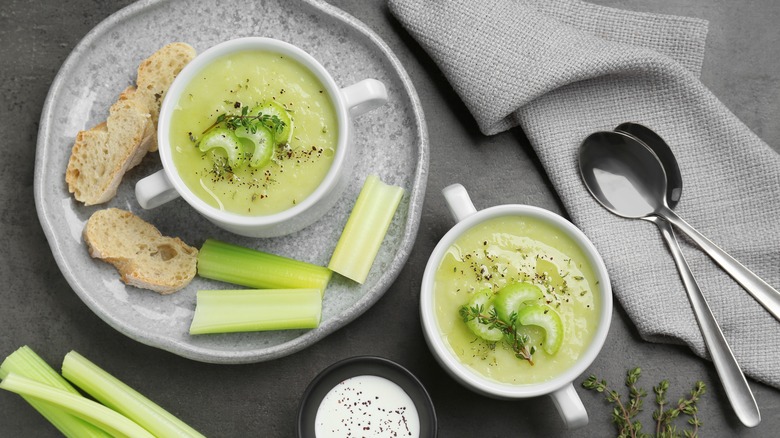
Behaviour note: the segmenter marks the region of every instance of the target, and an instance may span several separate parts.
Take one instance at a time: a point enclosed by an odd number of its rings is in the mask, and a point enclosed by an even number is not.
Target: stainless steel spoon
[[[654,216],[658,216],[666,220],[689,237],[779,321],[780,319],[780,293],[700,233],[671,210],[666,201],[667,183],[667,176],[659,159],[649,148],[634,140],[627,134],[616,132],[600,132],[592,135],[580,148],[580,172],[589,190],[603,206],[614,213],[627,218],[647,219]]]
[[[680,249],[672,228],[668,221],[655,214],[640,216],[624,214],[622,208],[637,210],[648,200],[614,200],[617,195],[634,197],[621,186],[632,180],[619,173],[610,172],[620,161],[612,160],[615,153],[625,160],[632,155],[622,154],[624,148],[643,155],[641,148],[650,153],[645,161],[628,160],[634,165],[644,164],[628,176],[649,175],[648,167],[659,168],[664,181],[661,193],[661,204],[674,206],[681,196],[682,178],[671,150],[659,136],[641,125],[619,125],[615,132],[602,132],[591,135],[584,141],[580,151],[580,170],[587,187],[598,201],[615,214],[626,217],[640,217],[657,225],[676,263],[706,344],[727,396],[738,418],[749,428],[760,424],[760,412],[749,386],[727,342]],[[613,161],[612,166],[601,166],[592,161],[594,150],[600,158]],[[605,154],[604,145],[614,150],[612,154]]]

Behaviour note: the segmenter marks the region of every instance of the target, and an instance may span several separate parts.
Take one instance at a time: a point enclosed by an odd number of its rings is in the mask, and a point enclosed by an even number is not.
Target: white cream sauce
[[[327,393],[319,406],[315,421],[315,434],[317,438],[342,437],[420,437],[420,423],[418,413],[411,398],[399,385],[382,377],[370,375],[362,375],[347,379],[339,383]]]

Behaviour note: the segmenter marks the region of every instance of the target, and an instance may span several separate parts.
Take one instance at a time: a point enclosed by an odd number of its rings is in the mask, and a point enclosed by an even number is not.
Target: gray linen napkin
[[[473,115],[483,133],[494,134],[519,125],[526,134],[573,222],[585,232],[601,252],[611,276],[614,294],[634,322],[641,336],[648,341],[687,344],[698,356],[709,357],[674,263],[655,226],[649,222],[623,219],[607,212],[589,195],[578,174],[576,153],[583,139],[594,131],[611,130],[624,121],[639,122],[655,130],[669,143],[678,158],[684,180],[683,197],[675,210],[696,228],[776,288],[780,286],[780,156],[757,137],[718,101],[699,80],[708,23],[703,20],[623,11],[574,0],[533,1],[527,0],[389,0],[390,10],[436,62]],[[780,324],[707,256],[684,239],[680,239],[687,260],[745,373],[758,381],[780,388]]]

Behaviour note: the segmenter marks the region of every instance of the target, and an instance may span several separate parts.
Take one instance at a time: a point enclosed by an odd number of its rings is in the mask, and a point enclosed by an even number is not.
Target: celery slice
[[[254,127],[254,131],[244,126],[240,127],[235,130],[235,135],[240,138],[245,139],[251,144],[251,154],[248,154],[250,167],[255,168],[263,167],[270,162],[274,149],[274,142],[273,135],[269,129],[262,125]]]
[[[365,282],[397,208],[404,193],[403,188],[383,183],[377,175],[369,175],[366,179],[348,220],[332,255],[328,266],[332,271],[336,272],[361,284]]]
[[[250,114],[262,117],[265,124],[270,125],[269,128],[273,133],[276,144],[283,144],[291,142],[294,127],[294,123],[289,111],[282,105],[272,100],[267,101],[253,109]],[[275,116],[279,124],[275,124],[273,117]]]
[[[0,366],[0,379],[4,379],[10,372],[80,396],[80,393],[61,376],[28,346],[22,346],[7,357]],[[22,396],[25,400],[65,436],[69,438],[111,438],[110,434],[82,419],[77,417],[50,403],[28,396]]]
[[[512,313],[516,314],[523,306],[525,302],[540,300],[544,295],[542,291],[538,286],[528,282],[515,282],[507,285],[497,291],[494,300],[493,299],[498,318],[505,322],[511,323]]]
[[[490,323],[484,323],[480,322],[479,318],[474,318],[466,321],[467,327],[476,335],[482,339],[491,342],[496,342],[500,341],[504,338],[504,334],[500,328],[492,326]],[[468,307],[480,309],[479,312],[485,315],[490,315],[494,308],[493,295],[490,289],[483,289],[472,296],[468,303]]]
[[[147,438],[155,438],[153,435],[136,423],[119,413],[109,408],[82,396],[74,394],[66,390],[54,387],[14,373],[8,373],[0,384],[0,388],[25,396],[47,402],[75,416],[91,423],[96,426],[117,437]]]
[[[559,314],[551,307],[547,305],[530,305],[521,308],[517,314],[517,322],[523,325],[533,325],[541,328],[546,333],[542,347],[548,354],[553,355],[561,348],[564,335],[564,329],[562,320]]]
[[[316,288],[323,294],[333,272],[324,267],[223,242],[212,239],[207,239],[198,254],[198,274],[202,277],[258,289],[305,289]]]
[[[316,328],[320,323],[322,307],[322,295],[319,289],[266,289],[258,290],[247,289],[243,290],[201,290],[197,292],[196,307],[189,334],[201,334],[254,331]]]
[[[213,149],[220,149],[226,154],[230,166],[234,168],[239,168],[245,163],[245,153],[240,141],[233,131],[226,128],[216,128],[205,134],[198,144],[199,150],[203,152],[207,152]]]
[[[62,375],[104,405],[124,415],[158,437],[204,437],[200,433],[152,401],[107,372],[75,351],[71,351],[65,356],[62,366]]]

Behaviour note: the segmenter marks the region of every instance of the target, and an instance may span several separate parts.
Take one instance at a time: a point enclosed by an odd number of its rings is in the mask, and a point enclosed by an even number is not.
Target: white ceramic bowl
[[[526,205],[502,205],[476,211],[463,185],[455,184],[444,189],[443,193],[451,212],[457,223],[439,242],[429,258],[422,281],[420,303],[422,327],[427,344],[438,362],[453,378],[466,387],[482,395],[502,399],[515,399],[547,395],[551,396],[566,426],[573,429],[588,423],[587,413],[574,388],[572,382],[586,370],[595,359],[604,344],[611,322],[612,306],[612,293],[609,279],[604,263],[593,245],[579,229],[562,217],[545,209]],[[565,372],[545,382],[533,384],[516,385],[499,382],[481,375],[459,361],[441,336],[434,309],[434,277],[448,249],[464,232],[485,221],[504,216],[517,216],[532,217],[551,224],[573,239],[583,251],[592,267],[598,281],[598,295],[600,299],[599,319],[596,331],[584,354]]]
[[[227,41],[211,47],[192,60],[178,75],[165,95],[160,112],[157,135],[160,157],[164,169],[139,181],[136,186],[136,197],[143,208],[153,208],[180,197],[201,214],[215,224],[234,233],[251,237],[273,237],[292,233],[309,225],[327,212],[337,201],[346,184],[352,167],[351,118],[372,110],[386,102],[387,93],[383,83],[373,79],[367,79],[341,89],[324,67],[313,57],[298,47],[279,40],[261,37],[247,37]],[[184,90],[202,69],[221,57],[233,53],[252,50],[276,52],[297,61],[316,75],[325,88],[333,103],[338,123],[338,140],[332,164],[324,179],[311,195],[291,208],[275,214],[254,216],[242,215],[224,211],[210,205],[193,193],[186,185],[178,173],[172,157],[170,142],[171,117]]]

